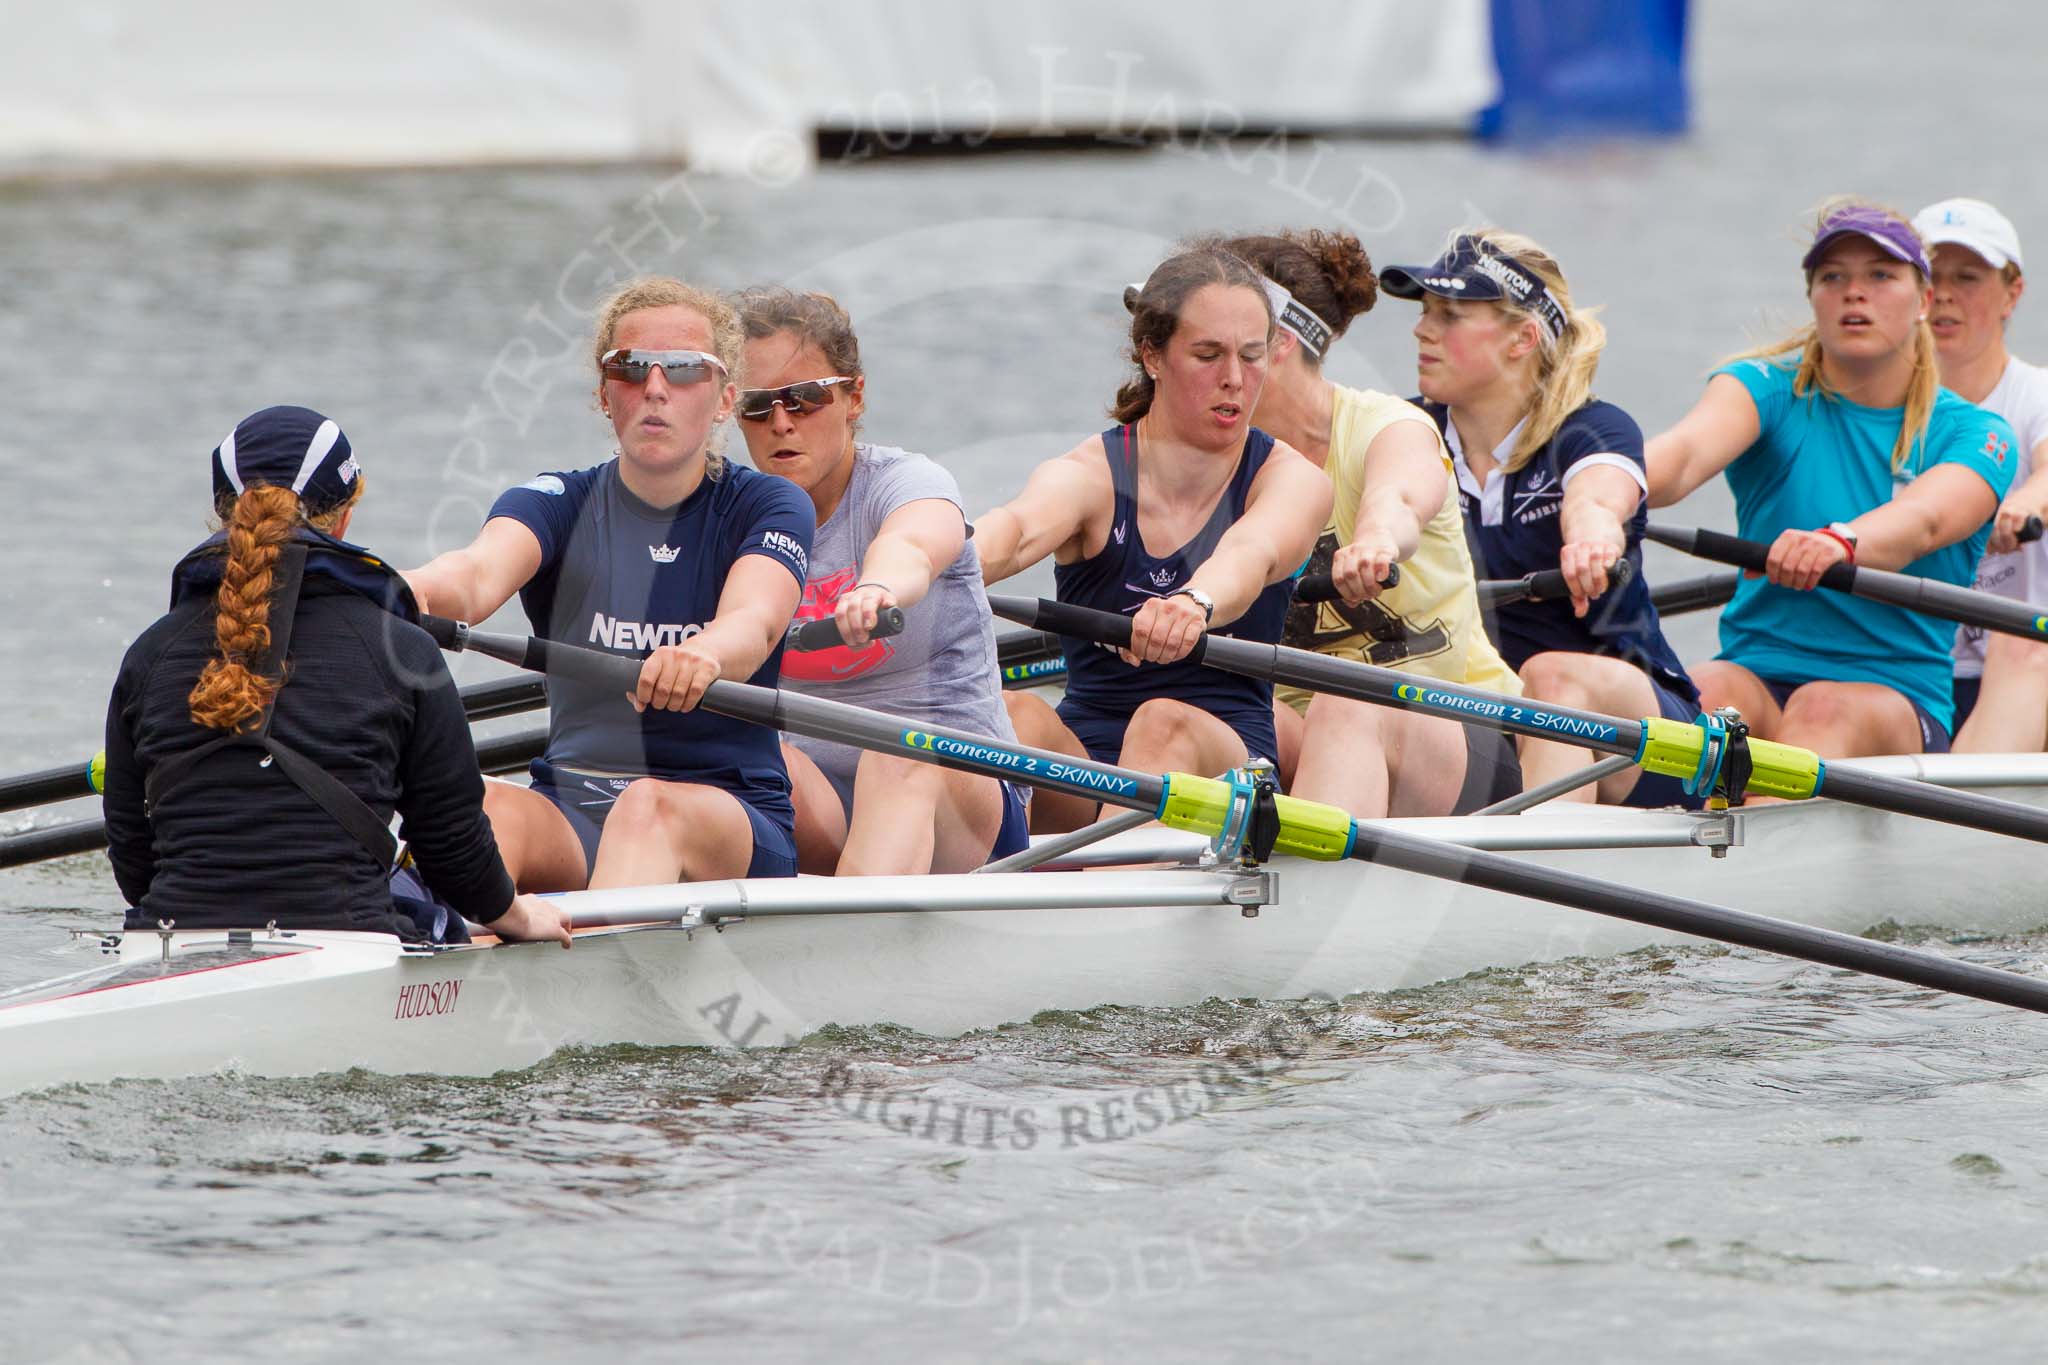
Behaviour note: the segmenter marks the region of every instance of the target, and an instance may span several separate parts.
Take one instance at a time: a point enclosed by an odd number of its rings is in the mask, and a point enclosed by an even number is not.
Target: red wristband
[[[1847,563],[1854,564],[1856,557],[1856,544],[1829,526],[1817,528],[1814,533],[1829,537],[1844,548]]]

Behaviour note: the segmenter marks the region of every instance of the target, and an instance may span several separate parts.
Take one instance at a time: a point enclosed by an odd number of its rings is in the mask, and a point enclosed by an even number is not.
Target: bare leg
[[[738,798],[720,788],[644,777],[633,782],[619,798],[606,820],[590,885],[592,889],[743,877],[753,859],[752,825]]]
[[[1986,643],[1986,656],[1978,704],[1956,735],[1953,746],[1955,752],[1984,753],[2007,752],[2040,752],[2048,747],[2048,645],[2005,634],[1990,634]]]
[[[1305,722],[1303,716],[1290,706],[1276,698],[1273,707],[1277,753],[1274,757],[1282,788],[1289,791],[1294,789]]]
[[[1632,664],[1614,658],[1577,653],[1547,652],[1530,657],[1518,671],[1527,699],[1633,719],[1657,715],[1656,693],[1647,675]],[[1525,791],[1597,762],[1604,754],[1555,741],[1524,737],[1519,744]],[[1619,804],[1635,786],[1641,770],[1632,768],[1564,794],[1560,800]]]
[[[1825,758],[1844,758],[1881,754],[1909,754],[1922,752],[1923,745],[1919,723],[1913,708],[1903,695],[1889,687],[1868,683],[1815,682],[1800,686],[1788,699],[1779,733],[1767,737],[1813,750]]]
[[[781,747],[791,782],[799,871],[817,875],[829,875],[836,869],[848,837],[847,817],[836,788],[809,757],[786,742]]]
[[[1712,660],[1688,666],[1688,673],[1701,693],[1702,711],[1712,711],[1732,705],[1757,736],[1778,739],[1784,713],[1769,690],[1757,676],[1745,667],[1723,660]]]
[[[538,893],[584,889],[588,876],[583,848],[567,818],[549,799],[521,785],[495,779],[486,779],[484,809],[505,864],[518,891]]]
[[[1127,725],[1118,765],[1148,773],[1185,772],[1211,776],[1243,765],[1249,760],[1243,741],[1231,727],[1213,714],[1182,701],[1157,697],[1140,704]]]
[[[1294,794],[1341,807],[1359,818],[1447,815],[1453,809],[1465,778],[1467,751],[1462,726],[1446,718],[1421,715],[1325,694],[1311,702],[1302,739],[1302,752]]]
[[[1003,694],[1006,709],[1020,744],[1088,760],[1088,752],[1047,702],[1027,692],[1007,691]],[[1030,830],[1036,834],[1065,833],[1089,824],[1096,818],[1098,803],[1082,797],[1039,788],[1030,802]]]
[[[862,756],[856,773],[852,827],[836,870],[840,876],[966,872],[985,863],[1000,827],[1004,804],[999,783],[993,778],[932,766],[896,756],[869,753]]]

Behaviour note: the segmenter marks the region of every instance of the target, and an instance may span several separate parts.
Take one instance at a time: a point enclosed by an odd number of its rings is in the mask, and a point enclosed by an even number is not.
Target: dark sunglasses
[[[779,404],[792,416],[804,415],[834,402],[833,386],[854,383],[853,377],[833,376],[817,380],[804,381],[773,389],[745,389],[740,392],[737,411],[739,418],[752,421],[765,421],[771,417],[774,407]]]
[[[722,377],[726,372],[724,364],[714,355],[690,350],[637,350],[620,348],[607,351],[600,360],[601,373],[607,378],[634,384],[644,384],[653,370],[659,367],[670,385],[689,385],[703,382],[711,377],[714,370]]]

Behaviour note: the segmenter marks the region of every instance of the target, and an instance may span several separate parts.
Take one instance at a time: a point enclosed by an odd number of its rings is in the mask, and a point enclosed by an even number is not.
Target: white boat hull
[[[0,999],[0,1095],[65,1083],[238,1071],[284,1077],[361,1068],[390,1073],[486,1074],[530,1065],[569,1045],[781,1046],[826,1025],[894,1024],[940,1036],[1100,1004],[1181,1005],[1212,997],[1280,999],[1409,988],[1489,967],[1616,953],[1683,939],[1633,923],[1356,862],[1325,864],[1275,862],[1276,902],[1248,918],[1234,905],[835,912],[830,900],[853,894],[830,880],[720,885],[717,893],[808,906],[712,928],[621,927],[581,933],[571,953],[552,945],[493,945],[419,951],[382,935],[310,932],[287,936],[136,932],[80,946],[87,974]],[[1887,919],[1993,933],[2025,932],[2048,921],[2036,884],[2044,850],[2028,843],[1821,802],[1763,808],[1742,816],[1742,845],[1720,859],[1688,844],[1693,817],[1580,806],[1503,818],[1393,822],[1478,846],[1581,845],[1517,855],[1594,876],[1856,933]],[[1113,886],[1124,898],[1222,880],[1207,872],[1112,873],[1086,868],[1005,877],[869,879],[858,894],[913,907],[1014,886],[1073,905]],[[581,914],[672,913],[715,890],[670,887],[564,897]],[[1118,839],[1096,858],[1184,853],[1200,841],[1144,831]],[[2031,801],[2048,789],[2031,781],[1988,790]]]

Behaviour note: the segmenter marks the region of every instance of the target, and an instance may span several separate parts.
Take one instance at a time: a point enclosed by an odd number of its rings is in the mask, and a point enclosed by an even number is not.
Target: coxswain
[[[555,907],[515,892],[482,810],[483,788],[463,703],[403,581],[374,556],[344,539],[365,485],[353,448],[336,423],[304,407],[279,406],[246,416],[211,454],[214,509],[222,528],[181,560],[173,573],[170,611],[137,637],[122,662],[107,714],[104,807],[109,854],[133,930],[222,928],[368,931],[412,940],[464,941],[466,917],[505,939],[570,939]],[[421,901],[417,917],[395,904],[391,880],[398,843],[388,828],[395,811],[414,861],[458,918]]]
[[[1202,667],[1186,657],[1206,630],[1268,643],[1280,640],[1295,575],[1329,517],[1331,486],[1312,462],[1250,423],[1268,370],[1275,319],[1261,276],[1236,256],[1212,246],[1198,246],[1167,258],[1126,301],[1131,313],[1129,358],[1132,368],[1111,409],[1117,425],[1036,468],[1019,497],[975,521],[984,579],[995,583],[1052,555],[1057,599],[1132,617],[1131,646],[1114,653],[1081,638],[1063,638],[1068,687],[1057,711],[1024,692],[1005,694],[1021,742],[1145,770],[1216,774],[1276,755],[1271,684]],[[1032,801],[1033,830],[1071,829],[1093,817],[1096,803],[1041,791]]]
[[[1625,410],[1592,396],[1592,385],[1607,334],[1592,310],[1577,308],[1556,257],[1529,238],[1494,227],[1457,229],[1434,264],[1385,269],[1380,276],[1384,291],[1422,304],[1414,330],[1420,399],[1449,444],[1466,523],[1482,571],[1489,579],[1518,579],[1536,571],[1559,570],[1571,599],[1503,603],[1492,620],[1503,653],[1530,699],[1609,714],[1693,721],[1699,710],[1699,693],[1665,637],[1642,572],[1640,542],[1647,520],[1647,479],[1641,430]],[[1677,780],[1630,768],[1564,794],[1566,799],[1650,807],[1699,804]],[[1529,788],[1549,783],[1593,762],[1597,754],[1565,744],[1525,736],[1520,743],[1522,779]],[[1627,581],[1615,588],[1613,565],[1627,562]]]
[[[1336,384],[1322,373],[1327,350],[1377,299],[1380,287],[1363,244],[1351,234],[1310,231],[1231,238],[1221,244],[1261,272],[1278,322],[1269,372],[1252,420],[1323,468],[1335,491],[1332,515],[1316,544],[1307,572],[1330,574],[1341,598],[1324,604],[1295,603],[1282,639],[1291,646],[1516,696],[1521,685],[1484,632],[1457,494],[1442,438],[1426,413],[1398,396]],[[1287,687],[1279,689],[1274,718],[1290,792],[1343,807],[1358,816],[1463,814],[1521,789],[1513,738],[1442,717]],[[1400,569],[1395,587],[1381,588],[1394,565]]]
[[[1986,553],[1976,569],[1975,589],[2029,604],[2048,597],[2048,541],[2023,543],[2017,538],[2029,519],[2048,514],[2048,371],[2009,354],[2005,331],[2025,289],[2018,233],[2007,217],[1982,200],[1959,198],[1931,204],[1913,218],[1931,261],[1933,294],[1929,315],[1943,387],[2005,418],[2016,434],[2013,482],[1996,515]],[[1955,750],[1962,752],[2039,752],[2048,747],[2048,644],[1973,627],[1958,627],[1954,651],[1956,719]]]
[[[857,439],[865,402],[865,380],[856,333],[845,309],[827,294],[757,287],[735,299],[745,331],[744,366],[750,386],[739,394],[737,413],[755,468],[793,481],[810,499],[817,522],[797,621],[836,620],[844,646],[783,656],[780,685],[791,691],[884,710],[908,722],[948,727],[1007,743],[1015,740],[1002,699],[992,623],[957,484],[950,472],[923,456]],[[799,865],[806,873],[872,874],[962,873],[1028,844],[1025,802],[1010,783],[805,736],[787,735],[782,750],[791,775]],[[880,612],[893,606],[906,612],[902,634],[872,638]]]
[[[1733,492],[1740,535],[1770,544],[1766,575],[1744,578],[1720,619],[1720,654],[1689,669],[1707,707],[1735,706],[1755,735],[1809,748],[1829,757],[1946,751],[1951,745],[1953,626],[1936,618],[1817,586],[1825,570],[1841,562],[1911,574],[1962,587],[1971,582],[2018,457],[2007,422],[1940,387],[1935,340],[1928,324],[1931,267],[1912,225],[1888,208],[1843,198],[1824,205],[1802,263],[1813,321],[1788,339],[1735,356],[1715,370],[1693,410],[1646,446],[1652,506],[1668,506],[1723,471]]]
[[[813,528],[812,506],[795,485],[728,462],[715,446],[737,398],[743,338],[737,313],[717,296],[667,277],[630,282],[601,306],[593,354],[598,404],[618,444],[615,458],[593,467],[544,473],[499,496],[475,541],[407,574],[426,610],[474,622],[487,618],[516,592],[537,634],[646,660],[631,698],[571,680],[551,679],[549,741],[526,786],[491,783],[486,808],[521,889],[573,889],[796,873],[789,781],[775,731],[732,722],[695,709],[709,684],[722,677],[774,686],[785,632],[800,598]]]

